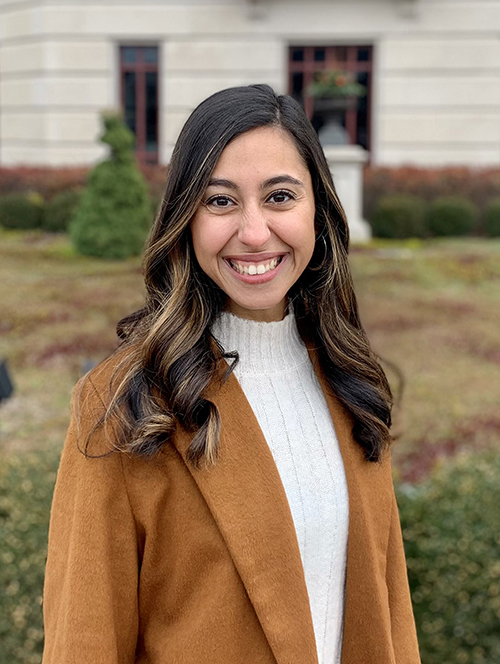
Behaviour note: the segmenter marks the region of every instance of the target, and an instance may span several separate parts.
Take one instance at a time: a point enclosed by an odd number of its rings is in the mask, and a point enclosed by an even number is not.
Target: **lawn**
[[[464,448],[479,449],[500,442],[500,242],[496,240],[464,239],[436,241],[377,242],[351,250],[351,259],[362,319],[374,348],[383,359],[394,391],[403,376],[404,392],[394,428],[400,434],[394,447],[395,469],[402,479],[416,481],[423,477],[437,456],[450,455]],[[142,305],[143,289],[139,258],[118,263],[76,256],[65,237],[31,233],[0,232],[0,357],[7,357],[16,389],[15,395],[0,406],[0,449],[8,453],[62,445],[68,421],[70,392],[87,362],[96,362],[116,347],[114,328],[118,319]]]

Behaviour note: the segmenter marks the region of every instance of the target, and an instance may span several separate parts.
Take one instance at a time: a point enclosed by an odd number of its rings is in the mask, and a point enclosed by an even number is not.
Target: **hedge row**
[[[42,196],[44,200],[48,201],[58,194],[73,189],[80,190],[85,186],[91,167],[24,167],[0,167],[0,196],[7,194],[36,192]],[[164,166],[146,165],[138,165],[148,184],[151,196],[155,201],[161,199],[165,186],[166,173],[168,168]]]
[[[423,484],[416,486],[400,486],[397,493],[406,551],[409,578],[423,664],[489,664],[500,661],[500,512],[500,456],[496,452],[455,458],[441,466]],[[57,453],[44,451],[0,460],[0,628],[0,661],[12,664],[39,664],[43,643],[41,603],[50,505],[57,464]]]
[[[67,230],[70,221],[78,205],[81,195],[81,191],[72,189],[56,194],[50,201],[46,202],[39,193],[13,193],[0,196],[0,226],[10,229],[41,229],[51,232],[62,232]]]
[[[439,198],[460,196],[476,205],[481,215],[491,200],[500,196],[500,168],[469,168],[463,167],[441,168],[395,167],[370,167],[364,170],[364,218],[371,219],[380,199],[386,195],[397,194],[408,194],[416,197],[427,203]]]
[[[481,214],[476,206],[469,200],[459,197],[440,197],[427,204],[419,197],[409,194],[399,194],[386,195],[380,198],[369,220],[372,228],[373,233],[376,237],[393,238],[454,236],[477,235],[500,236],[500,198],[492,199]]]
[[[41,229],[51,232],[66,231],[70,220],[77,207],[90,175],[90,168],[39,168],[17,167],[15,168],[0,168],[0,226],[5,228],[28,229]],[[139,167],[147,183],[151,202],[152,217],[158,208],[163,196],[167,167],[144,165]]]
[[[70,189],[57,194],[50,200],[45,202],[39,193],[13,193],[0,196],[0,227],[21,230],[39,229],[49,232],[66,232],[82,197],[83,190]],[[153,217],[155,212],[158,208],[161,199],[150,198],[150,216]]]

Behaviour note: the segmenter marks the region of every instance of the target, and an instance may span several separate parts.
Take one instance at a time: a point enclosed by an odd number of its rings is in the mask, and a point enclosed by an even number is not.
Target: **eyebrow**
[[[271,186],[284,183],[291,184],[302,187],[304,187],[303,182],[287,174],[283,174],[281,175],[275,176],[264,181],[261,185],[260,189],[265,189]],[[216,179],[218,178],[209,180],[208,187],[223,187],[231,189],[239,189],[239,187],[232,181],[225,179]]]

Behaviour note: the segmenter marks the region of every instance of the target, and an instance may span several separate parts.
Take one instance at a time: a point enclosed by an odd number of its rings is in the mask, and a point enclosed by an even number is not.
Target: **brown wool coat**
[[[299,550],[289,506],[275,463],[251,408],[234,376],[212,396],[222,416],[221,453],[217,466],[195,470],[184,460],[191,437],[180,430],[155,461],[146,461],[118,453],[99,459],[86,459],[77,448],[103,409],[112,362],[108,361],[92,371],[82,390],[74,393],[72,419],[61,461],[53,500],[44,593],[45,647],[42,664],[318,664],[314,633]],[[409,593],[399,519],[393,488],[389,453],[380,464],[367,462],[351,434],[351,418],[322,382],[343,455],[348,486],[350,515],[342,664],[416,664],[420,662]],[[110,446],[100,431],[92,440],[91,454],[104,453]]]

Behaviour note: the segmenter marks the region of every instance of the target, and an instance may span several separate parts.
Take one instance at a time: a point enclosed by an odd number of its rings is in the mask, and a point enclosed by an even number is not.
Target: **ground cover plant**
[[[424,664],[442,664],[446,662],[461,664],[489,664],[500,661],[500,509],[500,454],[491,450],[481,454],[460,454],[451,461],[441,462],[428,480],[418,486],[402,485],[399,491],[399,506],[404,538],[409,579],[420,646]]]
[[[0,660],[13,664],[38,664],[41,645],[40,571],[46,533],[51,488],[54,478],[54,457],[61,449],[69,418],[69,400],[73,385],[88,365],[105,357],[117,346],[114,326],[121,317],[142,305],[143,290],[139,257],[117,262],[78,256],[65,236],[38,232],[0,231],[0,357],[7,357],[16,389],[15,395],[0,406],[0,466],[10,471],[0,475],[0,526],[14,534],[11,544],[19,541],[13,517],[21,530],[28,524],[30,535],[23,550],[7,548],[0,532],[0,565],[8,566],[10,593],[8,603],[0,601],[0,638],[7,625],[16,639],[10,642],[8,655],[0,650]],[[469,238],[416,241],[380,241],[351,249],[351,261],[362,317],[374,349],[383,359],[393,388],[404,382],[403,400],[396,413],[394,430],[398,437],[393,450],[396,482],[419,486],[438,459],[445,462],[463,451],[480,452],[498,444],[500,437],[500,385],[499,376],[500,354],[498,302],[500,298],[500,240]],[[40,485],[34,485],[33,458],[46,469]],[[17,503],[33,516],[37,524],[27,522]],[[466,664],[474,659],[455,659],[449,664]],[[16,465],[19,458],[27,459],[23,467]],[[30,553],[32,545],[39,553]],[[18,486],[17,493],[8,488]]]

